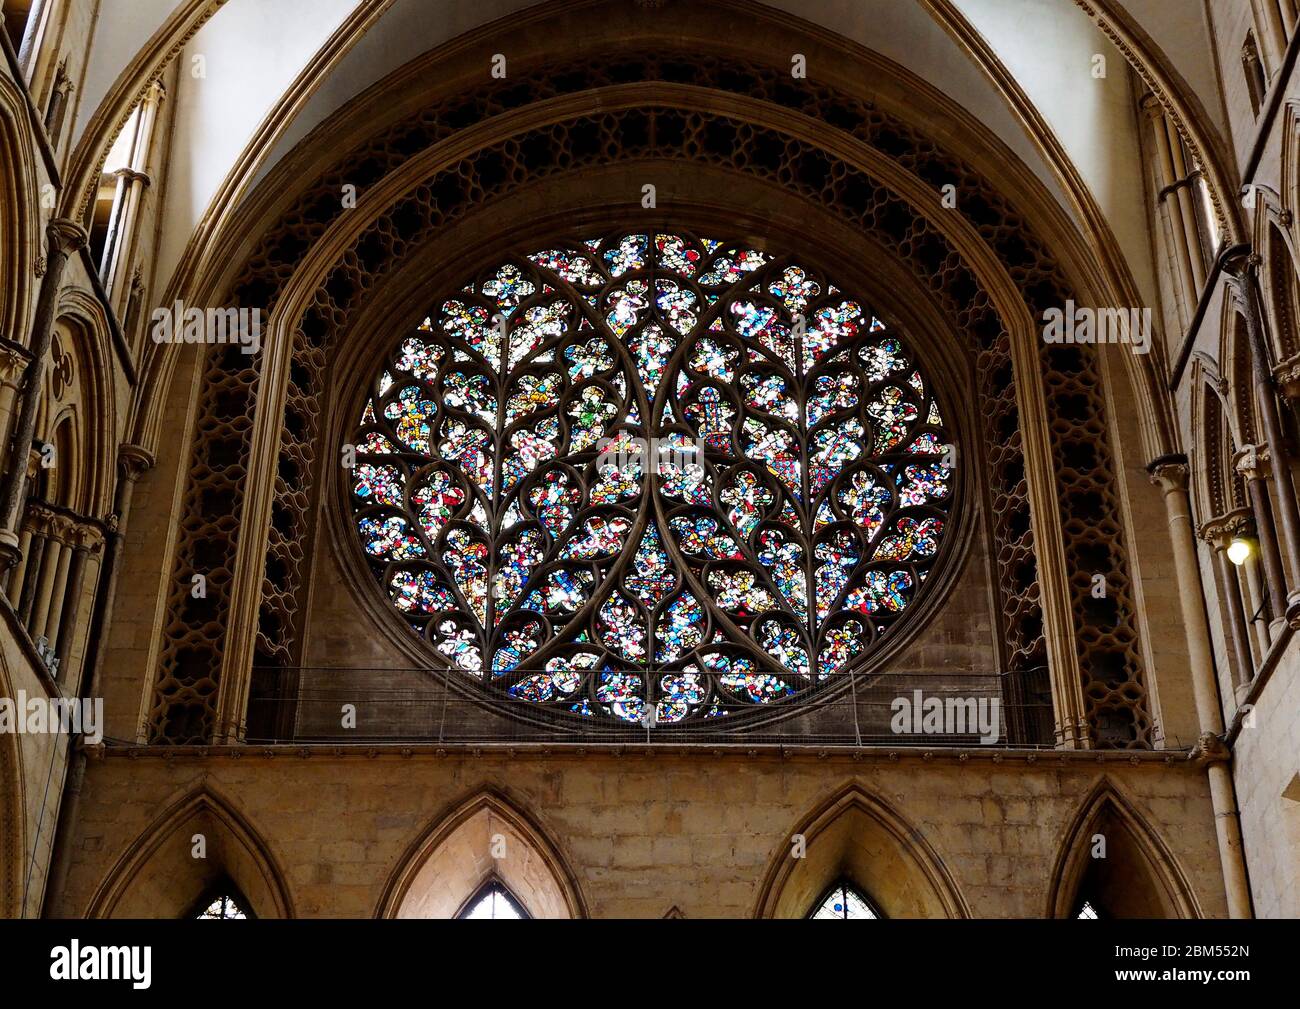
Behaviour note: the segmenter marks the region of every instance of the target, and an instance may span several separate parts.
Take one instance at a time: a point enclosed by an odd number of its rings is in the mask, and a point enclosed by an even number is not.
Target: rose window
[[[429,646],[430,659],[517,703],[550,708],[571,717],[655,726],[699,722],[794,703],[865,661],[913,609],[939,552],[954,492],[954,449],[933,391],[902,335],[880,323],[862,301],[817,272],[765,251],[684,234],[636,233],[551,246],[499,265],[451,295],[383,361],[365,392],[348,487],[353,523],[369,565],[400,619]]]

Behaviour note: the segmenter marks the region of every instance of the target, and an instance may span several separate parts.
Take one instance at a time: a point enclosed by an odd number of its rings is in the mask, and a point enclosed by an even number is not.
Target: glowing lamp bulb
[[[1227,548],[1227,557],[1234,565],[1239,566],[1243,565],[1252,553],[1252,547],[1250,541],[1242,537],[1234,537],[1230,542]]]

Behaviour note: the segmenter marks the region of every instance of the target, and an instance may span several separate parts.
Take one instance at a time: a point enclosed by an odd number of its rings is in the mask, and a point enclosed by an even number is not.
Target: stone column
[[[87,560],[92,550],[97,550],[102,539],[98,530],[83,522],[73,529],[71,549],[71,562],[58,626],[48,635],[56,653],[60,658],[60,682],[69,683],[73,672],[70,661],[72,646],[76,638],[84,588],[84,580],[88,569]]]
[[[56,515],[51,518],[47,528],[45,549],[41,561],[41,566],[36,584],[29,629],[33,639],[44,637],[55,602],[56,583],[61,580],[66,583],[67,559],[66,540],[71,531],[71,522],[63,516]]]
[[[1251,0],[1252,11],[1257,40],[1265,60],[1266,80],[1271,82],[1280,69],[1283,62],[1286,46],[1286,35],[1276,0]]]
[[[1174,163],[1174,153],[1169,144],[1169,128],[1165,116],[1165,108],[1153,94],[1141,100],[1141,108],[1147,116],[1156,150],[1156,165],[1157,213],[1165,222],[1165,241],[1169,243],[1169,258],[1174,261],[1174,280],[1177,284],[1183,309],[1179,314],[1185,325],[1191,321],[1200,293],[1192,276],[1190,251],[1187,247],[1187,233],[1179,216],[1177,198],[1171,203],[1165,192],[1178,181]]]
[[[24,349],[16,345],[0,345],[0,445],[8,444],[8,437],[23,372],[29,361],[29,356]]]
[[[100,275],[118,320],[125,320],[131,286],[127,281],[132,271],[139,215],[145,192],[151,183],[147,170],[149,154],[158,114],[166,93],[159,82],[153,82],[139,104],[130,163],[116,172],[118,180],[110,232],[105,243],[104,258],[100,266]]]
[[[1245,318],[1256,401],[1272,474],[1278,482],[1277,509],[1281,545],[1292,573],[1300,573],[1300,503],[1290,477],[1290,459],[1281,426],[1269,356],[1262,330],[1256,295],[1258,289],[1257,268],[1260,259],[1256,253],[1235,255],[1225,266],[1230,278],[1230,288]],[[1278,607],[1292,626],[1300,628],[1300,586],[1278,601]]]
[[[1202,735],[1197,747],[1208,771],[1221,867],[1227,893],[1229,912],[1234,919],[1251,917],[1251,903],[1242,850],[1240,824],[1232,781],[1226,760],[1228,755],[1221,738],[1224,728],[1222,709],[1218,696],[1210,634],[1206,616],[1188,493],[1188,465],[1185,456],[1174,455],[1155,460],[1147,469],[1163,493],[1179,591],[1180,615],[1186,638],[1194,699]]]
[[[88,237],[84,228],[76,222],[66,219],[55,219],[48,224],[48,261],[39,292],[29,351],[31,356],[24,373],[22,388],[22,402],[10,447],[10,465],[0,486],[0,570],[10,569],[18,559],[18,529],[26,479],[26,465],[34,434],[42,387],[45,364],[51,343],[62,281],[68,258],[86,244]]]
[[[1200,532],[1213,551],[1216,572],[1223,589],[1227,611],[1225,615],[1226,633],[1236,668],[1236,674],[1233,678],[1234,686],[1239,690],[1253,678],[1254,660],[1249,641],[1249,628],[1242,600],[1241,586],[1236,567],[1227,557],[1227,547],[1233,536],[1242,535],[1248,530],[1245,516],[1239,512],[1206,524]]]
[[[1276,638],[1283,625],[1286,608],[1286,580],[1277,543],[1271,502],[1267,483],[1268,469],[1267,462],[1268,456],[1267,447],[1250,445],[1237,454],[1236,471],[1243,476],[1250,499],[1259,546],[1259,556],[1268,597],[1265,615],[1270,641]]]

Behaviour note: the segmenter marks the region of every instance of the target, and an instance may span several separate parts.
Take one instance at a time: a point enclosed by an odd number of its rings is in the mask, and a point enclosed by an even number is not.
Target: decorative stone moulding
[[[949,319],[969,356],[992,538],[1005,670],[1014,678],[1047,668],[1042,593],[1010,336],[978,274],[940,227],[881,181],[882,172],[928,190],[951,181],[964,195],[943,220],[964,222],[1005,270],[1034,320],[1072,295],[1056,259],[991,183],[914,127],[858,98],[810,81],[793,87],[787,70],[742,60],[658,51],[521,69],[508,87],[447,95],[369,139],[309,185],[259,242],[232,287],[230,302],[272,310],[301,259],[337,220],[339,187],[348,182],[374,185],[424,155],[432,167],[381,208],[314,293],[293,332],[279,451],[258,617],[255,666],[289,668],[298,662],[304,567],[314,537],[312,502],[321,459],[333,463],[336,445],[320,446],[328,369],[339,339],[387,276],[465,216],[542,180],[581,175],[611,164],[656,161],[743,174],[843,220],[919,280]],[[1093,347],[1041,345],[1028,351],[1040,372],[1027,378],[1042,384],[1054,486],[1043,491],[1058,513],[1068,609],[1083,688],[1083,713],[1096,746],[1146,748],[1153,742],[1101,372]],[[238,532],[262,356],[212,351],[204,367],[193,458],[183,508],[193,518],[182,528],[148,733],[153,742],[196,743],[212,740]],[[529,125],[503,140],[488,128],[512,109],[577,92],[622,86],[633,79],[641,90],[636,105]],[[695,108],[682,95],[686,82],[711,105],[742,94],[749,107],[743,118]],[[200,561],[210,575],[206,600],[190,597],[188,575]],[[482,145],[467,154],[438,157],[452,137],[462,153],[476,124],[484,124]],[[1090,592],[1095,571],[1108,572],[1104,613]],[[819,143],[788,133],[792,115],[805,118]]]

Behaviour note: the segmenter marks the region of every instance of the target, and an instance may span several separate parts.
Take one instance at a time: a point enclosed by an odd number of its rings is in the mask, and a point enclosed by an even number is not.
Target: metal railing
[[[946,746],[1053,747],[1053,713],[1045,668],[1015,673],[907,670],[852,674],[786,699],[766,704],[733,702],[699,707],[678,722],[650,716],[634,722],[611,718],[592,701],[593,716],[572,713],[572,702],[545,706],[509,696],[504,690],[486,689],[472,676],[455,670],[400,668],[255,668],[249,706],[247,740],[258,743],[308,742],[585,743],[705,743],[927,747]]]

